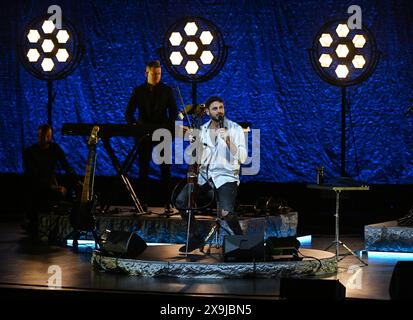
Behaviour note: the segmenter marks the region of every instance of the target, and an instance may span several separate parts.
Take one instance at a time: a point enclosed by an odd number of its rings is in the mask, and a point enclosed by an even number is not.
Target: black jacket
[[[146,83],[134,88],[125,112],[126,121],[130,124],[140,123],[149,124],[158,124],[162,126],[173,128],[174,122],[177,116],[177,108],[175,99],[172,88],[160,82],[150,90],[151,86],[147,83]],[[138,120],[135,116],[136,109],[138,109]]]
[[[24,174],[27,182],[31,188],[40,189],[49,189],[52,185],[56,183],[56,176],[59,164],[70,176],[78,178],[69,164],[62,149],[58,144],[51,142],[49,148],[43,150],[40,148],[38,143],[32,145],[24,150],[23,157]]]

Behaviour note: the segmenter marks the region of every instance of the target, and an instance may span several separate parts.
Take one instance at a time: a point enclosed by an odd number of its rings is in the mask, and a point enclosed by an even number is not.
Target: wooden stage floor
[[[74,254],[70,248],[66,248],[37,243],[28,238],[17,222],[2,222],[0,226],[0,289],[4,291],[8,289],[17,290],[23,289],[40,290],[57,290],[48,288],[48,280],[51,275],[47,272],[49,267],[54,265],[60,267],[62,272],[62,291],[83,292],[100,292],[137,294],[149,296],[153,295],[198,297],[229,298],[257,300],[279,300],[279,279],[256,279],[252,278],[238,279],[196,279],[154,278],[130,276],[123,274],[100,272],[92,268],[91,261],[91,250]],[[346,288],[346,299],[363,299],[384,301],[390,299],[388,290],[393,269],[397,261],[389,259],[384,260],[367,258],[368,266],[361,267],[359,262],[354,256],[348,256],[339,262],[339,270],[337,274],[326,278],[331,279],[338,279]],[[355,236],[344,236],[340,239],[355,251],[364,249],[363,238]],[[313,236],[311,248],[324,250],[333,240],[332,236]]]

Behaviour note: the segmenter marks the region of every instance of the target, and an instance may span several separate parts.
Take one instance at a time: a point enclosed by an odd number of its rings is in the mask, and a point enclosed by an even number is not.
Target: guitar
[[[96,222],[94,215],[96,204],[96,198],[93,194],[93,183],[94,173],[96,158],[96,146],[99,139],[97,134],[99,130],[99,126],[93,126],[88,142],[88,146],[89,150],[84,179],[83,184],[81,197],[79,203],[76,205],[72,214],[72,225],[75,230],[82,231],[94,231]]]

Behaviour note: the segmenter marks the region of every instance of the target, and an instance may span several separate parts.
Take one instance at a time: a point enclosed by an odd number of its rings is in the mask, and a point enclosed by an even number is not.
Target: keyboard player
[[[125,115],[127,123],[140,125],[144,124],[157,125],[174,131],[174,123],[177,116],[177,107],[172,88],[161,82],[161,76],[162,70],[159,60],[147,62],[145,72],[146,81],[139,86],[134,88],[126,109]],[[148,189],[149,173],[152,150],[159,142],[155,142],[148,136],[139,143],[138,151],[139,179],[140,194],[144,204],[147,206],[150,193]],[[167,163],[160,164],[161,178],[163,188],[162,193],[162,200],[165,206],[165,213],[171,213],[170,203],[171,183],[171,165]]]

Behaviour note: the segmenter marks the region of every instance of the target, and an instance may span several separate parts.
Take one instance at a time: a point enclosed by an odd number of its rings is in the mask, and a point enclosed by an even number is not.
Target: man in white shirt
[[[199,137],[196,142],[200,144],[198,150],[202,150],[202,154],[199,168],[198,181],[199,186],[198,195],[201,197],[207,195],[213,190],[215,194],[218,205],[218,213],[227,223],[229,227],[234,234],[241,235],[242,231],[237,215],[234,211],[234,207],[237,194],[237,189],[240,182],[239,176],[240,166],[247,159],[247,153],[244,133],[242,127],[234,122],[226,118],[223,99],[214,95],[208,99],[205,104],[207,115],[211,118],[208,122],[201,126]],[[191,216],[190,235],[188,248],[188,252],[203,247],[204,241],[197,229],[194,216]],[[188,221],[188,210],[185,210],[188,202],[188,190],[189,186],[187,185],[178,196],[176,200],[176,205],[180,212],[184,220]],[[186,246],[179,248],[179,252],[186,252]]]

